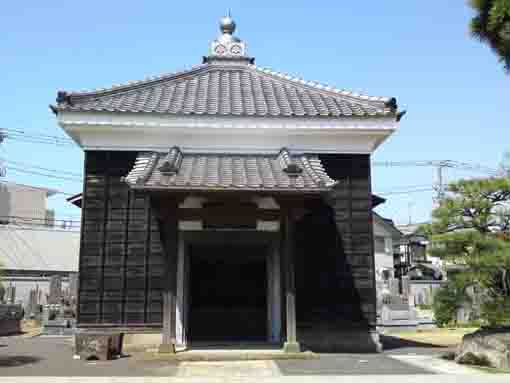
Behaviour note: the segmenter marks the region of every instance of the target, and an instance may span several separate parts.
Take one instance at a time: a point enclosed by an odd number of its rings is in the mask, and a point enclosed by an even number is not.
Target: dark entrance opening
[[[266,254],[265,248],[249,246],[191,246],[190,252],[189,317],[189,334],[192,342],[203,341],[212,342],[266,341],[267,328],[267,287]]]

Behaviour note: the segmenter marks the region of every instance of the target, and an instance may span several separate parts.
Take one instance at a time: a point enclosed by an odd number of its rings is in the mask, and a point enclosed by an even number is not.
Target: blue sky
[[[510,77],[506,75],[490,50],[469,36],[468,23],[472,14],[466,1],[338,1],[334,2],[286,1],[216,1],[212,2],[132,1],[43,2],[42,1],[3,2],[0,18],[1,128],[22,130],[30,134],[63,135],[47,105],[54,102],[57,89],[74,90],[96,88],[180,69],[199,63],[207,51],[209,41],[218,35],[217,20],[230,8],[238,26],[237,34],[248,43],[250,55],[255,56],[257,64],[340,87],[373,95],[396,96],[401,108],[408,111],[398,131],[376,151],[374,159],[379,161],[426,160],[449,159],[497,167],[505,150],[510,150],[508,110],[510,106]],[[0,157],[82,174],[83,156],[79,148],[27,143],[12,138],[1,144]],[[435,169],[414,167],[397,168],[375,167],[373,171],[373,190],[383,193],[430,187],[435,180]],[[430,215],[432,192],[387,194],[388,202],[377,211],[401,223],[426,221]],[[80,182],[64,181],[8,170],[7,180],[54,188],[70,193],[80,192]],[[55,208],[59,217],[79,216],[80,210],[66,204],[64,194],[50,198],[50,206]],[[449,170],[446,174],[447,179],[476,176],[476,173]]]

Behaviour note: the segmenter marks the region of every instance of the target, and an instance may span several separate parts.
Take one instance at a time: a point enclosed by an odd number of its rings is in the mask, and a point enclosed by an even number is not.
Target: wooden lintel
[[[177,210],[177,216],[179,220],[186,220],[190,221],[207,219],[222,218],[222,219],[242,217],[251,218],[259,220],[271,221],[280,220],[280,210],[257,209],[238,207],[230,209],[228,207],[224,209],[218,208],[182,208]]]

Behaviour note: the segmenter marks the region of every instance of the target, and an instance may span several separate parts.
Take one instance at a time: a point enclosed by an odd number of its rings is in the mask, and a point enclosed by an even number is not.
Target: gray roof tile
[[[153,152],[141,152],[130,172],[125,176],[125,181],[133,187],[151,189],[200,190],[241,190],[318,192],[326,190],[337,183],[328,176],[317,156],[305,154],[299,155],[293,155],[285,149],[281,150],[279,154],[270,155],[266,154],[229,154],[197,153],[182,153],[178,147],[172,147],[167,153]]]
[[[347,91],[335,89],[321,84],[311,83],[245,63],[224,61],[220,63],[208,63],[190,70],[146,80],[89,92],[60,92],[56,111],[132,112],[149,112],[182,115],[284,116],[370,117],[396,115],[396,109],[392,104],[394,99],[379,97],[359,96]]]

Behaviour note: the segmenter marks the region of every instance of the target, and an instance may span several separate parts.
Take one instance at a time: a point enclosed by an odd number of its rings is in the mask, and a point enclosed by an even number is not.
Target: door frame
[[[177,281],[176,320],[176,345],[186,348],[189,343],[189,323],[188,319],[190,307],[189,302],[190,256],[189,248],[193,245],[220,245],[226,243],[245,246],[254,245],[266,248],[266,266],[267,272],[266,277],[267,301],[267,321],[266,338],[268,343],[275,344],[281,344],[282,328],[282,286],[279,232],[264,232],[248,230],[201,230],[199,231],[180,231],[178,242]]]

